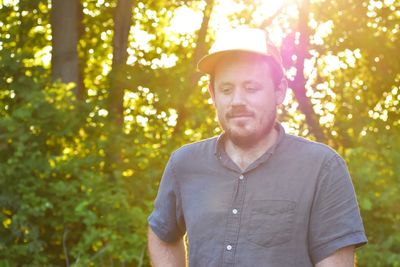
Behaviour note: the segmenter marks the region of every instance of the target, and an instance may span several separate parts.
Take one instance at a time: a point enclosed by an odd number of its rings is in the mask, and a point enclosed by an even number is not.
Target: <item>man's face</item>
[[[276,115],[276,106],[282,103],[285,95],[286,88],[280,85],[276,88],[273,81],[270,68],[267,62],[244,55],[239,55],[236,57],[227,58],[218,63],[215,69],[215,81],[213,90],[210,91],[216,108],[219,121],[228,138],[237,146],[245,148],[251,147],[255,145],[269,134],[273,128]]]

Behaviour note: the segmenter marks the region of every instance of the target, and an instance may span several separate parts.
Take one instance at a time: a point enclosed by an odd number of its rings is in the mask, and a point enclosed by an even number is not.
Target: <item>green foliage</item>
[[[102,128],[87,126],[86,121],[87,107],[81,107],[74,99],[71,89],[63,85],[45,85],[41,88],[32,88],[22,96],[20,94],[25,88],[17,84],[14,99],[20,101],[9,114],[0,119],[1,137],[1,148],[0,183],[1,193],[0,204],[2,211],[0,219],[3,223],[0,232],[2,237],[0,245],[0,265],[17,264],[23,266],[63,266],[68,253],[70,264],[74,263],[78,266],[85,266],[99,259],[106,259],[123,262],[141,259],[145,244],[143,227],[147,216],[143,210],[135,207],[135,198],[128,189],[126,177],[118,173],[112,176],[104,171],[104,155],[101,151],[105,145]],[[130,153],[134,153],[136,147],[130,147]]]
[[[354,181],[369,244],[358,252],[359,266],[400,266],[400,219],[398,205],[399,201],[400,163],[400,123],[399,102],[400,66],[394,52],[400,43],[399,36],[393,34],[399,26],[398,15],[399,3],[391,4],[387,1],[374,3],[363,1],[333,1],[326,5],[322,3],[314,5],[316,19],[322,22],[333,21],[332,34],[325,38],[323,44],[314,46],[321,59],[329,55],[338,55],[343,66],[328,74],[320,69],[318,80],[320,80],[324,101],[332,101],[335,105],[335,121],[327,127],[332,134],[331,141],[344,154]],[[353,54],[357,59],[353,65],[345,56]],[[325,82],[331,83],[326,87],[321,85]],[[328,88],[332,93],[326,93]]]
[[[163,169],[171,151],[183,144],[220,133],[213,108],[209,101],[205,78],[193,83],[193,61],[198,31],[182,33],[169,29],[175,12],[183,3],[179,1],[158,1],[138,2],[134,7],[128,53],[128,64],[117,73],[118,80],[124,87],[124,123],[117,126],[108,111],[113,29],[113,12],[117,1],[81,1],[84,8],[78,49],[83,80],[87,93],[83,101],[77,101],[73,93],[73,85],[50,81],[49,57],[51,42],[49,1],[36,0],[7,5],[1,2],[0,21],[0,174],[0,266],[149,266],[146,251],[147,220]],[[310,7],[310,61],[315,63],[306,88],[329,143],[345,157],[353,178],[368,238],[370,243],[358,252],[359,266],[400,266],[400,218],[399,214],[400,132],[399,100],[400,68],[396,50],[400,46],[398,34],[399,3],[385,4],[380,8],[368,6],[372,1],[312,1]],[[312,138],[303,116],[296,108],[296,101],[289,102],[281,117],[291,131]],[[237,1],[246,3],[243,9],[227,15],[229,25],[256,24],[260,21],[254,15],[263,1]],[[286,35],[296,27],[297,18],[289,15],[294,6],[282,10],[272,26],[280,26]],[[186,6],[201,14],[205,8],[202,1],[185,1]],[[209,45],[215,31],[219,14],[214,14],[205,46]],[[160,59],[175,56],[178,60],[170,66],[159,66]],[[329,33],[318,37],[320,26],[331,24]],[[340,60],[332,70],[332,58]],[[216,7],[223,3],[216,0]]]
[[[352,149],[348,149],[346,154],[357,190],[359,203],[363,217],[364,224],[369,240],[369,245],[359,251],[359,260],[360,266],[394,266],[400,266],[400,230],[399,232],[400,218],[398,204],[400,200],[399,179],[400,167],[400,140],[399,135],[385,129],[378,134],[371,133],[363,140],[365,145]],[[399,132],[399,127],[393,131]]]

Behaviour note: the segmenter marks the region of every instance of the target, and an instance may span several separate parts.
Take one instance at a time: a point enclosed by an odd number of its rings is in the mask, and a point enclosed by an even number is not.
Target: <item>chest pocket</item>
[[[251,213],[250,215],[247,233],[247,239],[251,242],[266,247],[271,247],[288,242],[292,237],[294,221],[294,215],[296,206],[295,202],[283,200],[257,200],[250,203],[251,205]]]

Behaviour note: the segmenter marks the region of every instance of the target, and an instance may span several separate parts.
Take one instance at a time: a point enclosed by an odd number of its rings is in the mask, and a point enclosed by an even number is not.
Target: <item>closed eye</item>
[[[228,85],[224,85],[220,87],[219,90],[221,92],[224,94],[228,94],[232,92],[233,88],[232,86]]]
[[[261,87],[254,85],[247,85],[249,86],[245,86],[245,90],[249,92],[255,92],[260,90],[261,88]]]
[[[243,85],[243,86],[246,91],[251,93],[261,90],[262,88],[261,84],[257,83],[259,82],[250,81],[246,81]]]

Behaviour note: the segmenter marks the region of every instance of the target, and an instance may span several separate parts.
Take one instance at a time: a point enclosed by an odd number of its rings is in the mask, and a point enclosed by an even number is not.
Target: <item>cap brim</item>
[[[203,73],[212,74],[214,70],[215,66],[220,60],[222,57],[228,54],[237,53],[251,54],[255,54],[271,58],[272,56],[265,53],[258,52],[254,51],[244,50],[236,49],[238,50],[232,50],[216,52],[209,55],[207,55],[200,59],[197,65],[197,69],[198,71]]]

